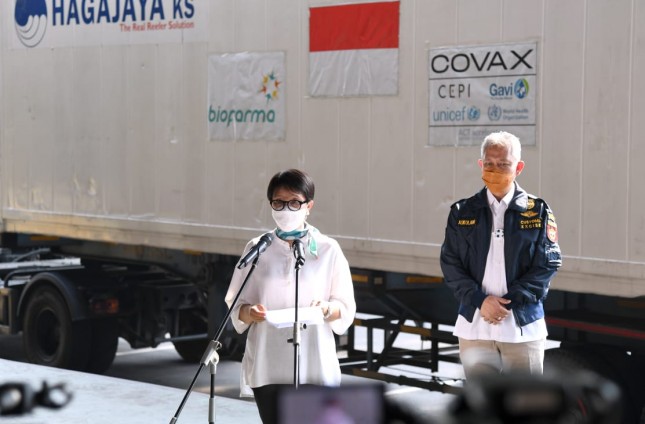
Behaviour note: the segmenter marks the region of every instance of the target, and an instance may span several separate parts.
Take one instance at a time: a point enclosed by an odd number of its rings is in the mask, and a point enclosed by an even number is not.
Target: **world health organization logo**
[[[33,47],[39,44],[44,37],[47,27],[47,8],[45,0],[16,0],[14,16],[16,29],[18,37],[22,44],[28,47]]]
[[[491,121],[497,121],[501,118],[502,114],[502,110],[500,106],[494,104],[488,107],[488,116]]]

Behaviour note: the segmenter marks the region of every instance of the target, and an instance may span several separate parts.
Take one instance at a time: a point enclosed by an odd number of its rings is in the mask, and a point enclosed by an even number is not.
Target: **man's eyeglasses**
[[[285,206],[292,211],[297,211],[301,209],[302,205],[308,203],[308,201],[300,201],[296,199],[290,201],[276,200],[272,200],[270,203],[271,207],[276,211],[280,211],[284,210]]]

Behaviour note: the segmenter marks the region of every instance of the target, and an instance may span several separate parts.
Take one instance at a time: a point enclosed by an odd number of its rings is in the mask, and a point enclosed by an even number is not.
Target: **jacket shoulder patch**
[[[546,229],[546,233],[547,237],[552,243],[556,243],[558,240],[558,236],[557,223],[556,223],[554,214],[552,212],[548,212],[547,222]]]

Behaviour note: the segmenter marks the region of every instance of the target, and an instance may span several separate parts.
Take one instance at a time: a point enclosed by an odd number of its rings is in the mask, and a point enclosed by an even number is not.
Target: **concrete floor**
[[[27,384],[33,391],[40,391],[44,381],[50,385],[65,384],[67,390],[73,393],[73,399],[68,405],[58,410],[37,406],[28,413],[20,416],[0,416],[0,423],[34,424],[39,423],[90,423],[94,424],[113,423],[170,423],[175,414],[199,366],[182,361],[171,344],[163,344],[154,349],[132,349],[121,339],[114,363],[104,376],[27,364],[19,336],[4,336],[0,345],[0,371],[0,385],[11,383]],[[239,398],[239,384],[240,362],[222,360],[218,365],[216,376],[215,423],[261,424],[256,405],[251,398]],[[385,384],[385,395],[387,401],[415,411],[416,415],[428,418],[427,422],[435,422],[435,418],[443,412],[454,396],[412,387]],[[210,374],[208,369],[202,369],[186,404],[179,415],[178,423],[208,423],[209,411]],[[368,384],[378,384],[373,380],[343,375],[343,385]],[[391,370],[397,374],[405,370]]]
[[[36,392],[41,390],[43,382],[53,385],[64,383],[66,388],[73,396],[71,401],[65,406],[59,409],[51,409],[41,406],[34,407],[31,412],[18,416],[2,416],[0,422],[20,424],[52,423],[71,424],[156,423],[170,423],[186,391],[153,384],[131,381],[123,379],[40,366],[26,363],[0,359],[0,385],[11,383],[20,383],[32,388]],[[260,422],[255,404],[250,402],[222,397],[215,397],[215,422],[223,424],[256,424]],[[197,392],[192,392],[176,423],[208,423],[208,395]]]
[[[20,336],[3,336],[0,343],[0,365],[0,385],[11,382],[27,384],[34,390],[39,391],[44,381],[51,385],[62,383],[74,394],[73,400],[59,411],[37,406],[31,413],[18,417],[0,416],[0,423],[90,423],[94,424],[111,423],[170,423],[175,414],[198,367],[183,361],[169,342],[152,349],[131,349],[127,343],[121,339],[114,363],[105,375],[96,375],[27,364]],[[239,384],[240,362],[222,360],[217,368],[215,393],[216,397],[215,423],[257,424],[261,422],[253,399],[239,397]],[[426,422],[442,422],[436,420],[453,400],[455,396],[413,387],[382,383],[387,401],[415,411],[415,415],[427,418]],[[202,369],[187,403],[181,412],[177,423],[208,423],[208,399],[210,375],[208,369]],[[427,371],[420,375],[418,370],[402,367],[385,368],[392,374],[413,377],[428,378]],[[463,375],[460,365],[453,364],[443,364],[442,375],[458,378]],[[343,374],[343,384],[375,384],[379,382]],[[410,340],[401,339],[404,346],[418,345],[418,339],[410,336]],[[357,333],[357,339],[361,340],[365,338],[364,334]]]

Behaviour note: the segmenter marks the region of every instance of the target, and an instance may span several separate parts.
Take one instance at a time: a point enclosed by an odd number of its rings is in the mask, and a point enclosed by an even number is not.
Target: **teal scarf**
[[[297,230],[286,232],[278,228],[275,229],[275,233],[277,237],[285,241],[289,241],[297,239],[304,238],[309,232],[310,229],[312,233],[310,237],[308,237],[308,250],[313,256],[318,257],[317,244],[313,235],[315,233],[319,231],[311,225],[305,224],[305,228],[302,230]]]

